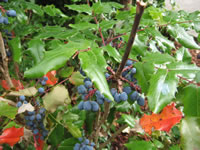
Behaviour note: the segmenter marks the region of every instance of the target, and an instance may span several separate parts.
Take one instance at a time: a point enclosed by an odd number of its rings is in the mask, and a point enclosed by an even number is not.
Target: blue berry
[[[23,95],[19,96],[19,99],[22,101],[26,100],[25,99],[25,97],[26,96]]]
[[[22,103],[27,104],[28,104],[28,102],[26,100]]]
[[[24,116],[25,121],[26,120],[29,120],[29,116]]]
[[[133,102],[134,101],[138,99],[139,97],[138,93],[139,92],[135,91],[131,94],[130,98]]]
[[[110,74],[109,73],[105,73],[105,75],[106,79],[110,77]]]
[[[129,66],[133,64],[133,61],[131,60],[127,60],[126,65],[127,66]]]
[[[46,85],[46,81],[42,80],[41,83],[43,86]]]
[[[42,114],[46,111],[45,108],[40,108],[39,113]]]
[[[43,80],[46,81],[48,80],[48,77],[44,76],[46,77],[43,77]]]
[[[87,145],[85,149],[86,150],[93,150],[93,147],[88,145]]]
[[[83,108],[83,109],[89,111],[87,110],[91,110],[92,106],[90,101],[86,101],[85,103],[84,101]]]
[[[120,100],[125,101],[128,99],[128,96],[126,92],[122,92],[120,95]]]
[[[32,121],[35,119],[35,115],[32,115],[28,118]]]
[[[42,134],[45,138],[48,134],[48,131],[44,130],[42,133]]]
[[[81,137],[77,139],[81,142],[83,141],[83,138]]]
[[[12,17],[16,17],[16,11],[14,10],[9,10],[6,12],[7,16]]]
[[[133,91],[132,90],[130,86],[127,86],[123,88],[123,91],[127,93],[128,94],[129,94]]]
[[[97,102],[93,101],[91,101],[92,109],[92,111],[96,111],[95,112],[99,110],[99,106]]]
[[[35,111],[28,111],[29,116],[30,115],[34,115],[35,113]]]
[[[114,97],[115,93],[117,93],[117,90],[114,88],[111,89],[111,93]]]
[[[140,97],[137,99],[137,101],[138,105],[143,106],[145,105],[145,101],[144,98]]]
[[[104,97],[100,92],[98,89],[95,93],[95,96],[98,98],[102,98],[103,100]]]
[[[97,97],[97,103],[101,105],[102,104],[104,103],[104,99],[100,98]]]
[[[90,145],[94,147],[95,145],[94,141],[93,143],[92,141]]]
[[[38,134],[39,132],[39,130],[38,129],[34,129],[33,132],[33,134]]]
[[[105,101],[109,103],[112,102],[112,101],[106,98],[104,98]]]
[[[18,107],[18,108],[22,106],[22,102],[20,101],[18,102],[17,103],[16,107]]]
[[[84,85],[85,85],[86,88],[91,88],[92,86],[92,82],[90,81],[86,81]]]
[[[8,18],[4,17],[3,18],[3,23],[6,25],[10,24],[9,23]]]
[[[78,105],[78,109],[81,110],[83,110],[83,107],[84,101],[81,101]]]
[[[4,17],[0,17],[0,24],[3,24],[4,20]]]
[[[39,113],[38,115],[37,113],[36,118],[38,121],[42,119],[41,115]]]
[[[78,93],[81,94],[86,94],[87,92],[87,90],[84,85],[81,85],[77,87]]]
[[[132,68],[131,71],[132,74],[135,74],[136,72],[136,68]]]
[[[81,99],[83,100],[87,100],[86,99],[87,94],[83,94],[82,96],[81,94]]]
[[[115,93],[114,98],[114,99],[116,102],[120,102],[120,94],[119,93]]]
[[[43,94],[45,92],[44,89],[45,88],[40,87],[38,90],[39,93]]]
[[[88,145],[89,143],[89,139],[85,139],[84,144]]]
[[[74,150],[79,150],[81,145],[78,143],[76,143],[73,149]]]

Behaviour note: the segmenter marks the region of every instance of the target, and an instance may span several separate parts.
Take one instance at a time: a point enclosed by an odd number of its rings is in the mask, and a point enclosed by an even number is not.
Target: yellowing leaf
[[[69,96],[68,91],[65,87],[66,86],[61,85],[57,85],[57,86],[53,88],[53,90],[49,93],[46,94],[43,99],[44,105],[47,110],[51,112],[54,112],[58,106],[65,105],[63,104],[68,104],[72,101],[71,100]]]
[[[11,92],[7,95],[14,96],[18,96],[22,95],[30,97],[31,96],[33,96],[37,93],[37,89],[34,87],[30,87],[22,90],[17,91],[13,91]]]

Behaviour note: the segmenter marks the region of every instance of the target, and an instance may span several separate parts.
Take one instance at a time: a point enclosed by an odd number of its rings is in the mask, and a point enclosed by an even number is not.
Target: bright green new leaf
[[[109,56],[114,58],[116,61],[120,63],[122,58],[118,51],[116,49],[109,45],[108,45],[104,47],[103,46],[104,51],[108,53]]]
[[[130,115],[122,114],[122,117],[127,124],[132,128],[136,127],[135,126],[135,120],[134,120],[132,115]]]
[[[45,45],[44,42],[40,39],[33,39],[29,41],[28,46],[28,50],[33,58],[35,62],[35,64],[39,63],[43,58],[44,57],[45,47],[44,49]]]
[[[190,63],[192,58],[192,57],[188,49],[184,47],[181,47],[180,49],[176,51],[176,57],[175,55],[176,59],[176,60],[181,61],[188,63]]]
[[[14,119],[16,114],[17,114],[17,112],[18,108],[16,107],[11,106],[7,103],[2,101],[0,101],[0,116],[5,116],[11,119]]]
[[[101,29],[103,30],[107,30],[111,28],[113,28],[113,27],[116,23],[116,21],[112,20],[106,21],[108,20],[103,20],[100,24]]]
[[[82,52],[79,54],[79,58],[81,63],[81,65],[83,69],[86,73],[87,75],[92,81],[95,85],[100,91],[101,93],[109,99],[113,101],[114,100],[110,92],[110,90],[103,71],[99,65],[98,62],[98,57],[91,51],[87,51],[89,52]]]
[[[65,124],[67,125],[65,126],[72,135],[73,137],[78,138],[82,137],[82,135],[80,129],[72,123],[70,122],[66,122]]]
[[[20,51],[22,51],[21,42],[19,37],[17,37],[13,38],[13,39],[9,41],[9,45],[11,49],[13,56],[12,57],[15,62],[20,63],[21,61],[22,52]]]
[[[54,112],[58,106],[60,106],[68,104],[72,101],[71,100],[69,96],[68,90],[64,87],[66,86],[61,85],[57,85],[57,86],[53,88],[51,92],[47,93],[43,98],[43,101],[45,109],[51,112]]]
[[[156,148],[153,144],[153,143],[146,141],[138,141],[132,140],[128,143],[124,145],[129,149],[127,150],[156,150]]]
[[[184,150],[198,150],[200,147],[200,118],[198,117],[187,117],[183,119],[181,125],[181,144]]]
[[[183,27],[180,27],[180,26],[176,24],[177,25],[170,25],[166,28],[168,28],[168,31],[172,37],[176,38],[180,44],[182,44],[184,47],[192,49],[200,49],[200,46],[195,42],[193,37],[188,34]]]

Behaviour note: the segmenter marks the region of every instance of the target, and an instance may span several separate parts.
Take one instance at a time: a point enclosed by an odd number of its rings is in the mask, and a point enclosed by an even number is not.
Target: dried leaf
[[[12,79],[12,82],[14,87],[17,91],[21,89],[24,89],[23,84],[19,81],[21,80],[18,80]],[[1,83],[0,83],[5,90],[10,90],[10,88],[7,82],[5,81],[7,80],[1,80]]]
[[[13,127],[5,129],[0,137],[0,144],[6,143],[10,145],[11,146],[15,145],[18,141],[19,143],[20,137],[24,135],[24,128],[18,128]]]
[[[41,135],[37,135],[40,137],[36,138],[34,135],[34,145],[36,149],[37,150],[43,150],[44,142],[45,141],[41,140],[40,136],[41,138]]]
[[[36,88],[34,87],[29,87],[31,88],[22,89],[24,90],[14,91],[10,92],[8,95],[13,96],[18,96],[23,95],[28,97],[33,96],[38,92]]]
[[[34,111],[35,110],[33,106],[29,103],[25,104],[23,104],[18,110],[18,114],[22,113],[26,111]]]
[[[160,114],[156,114],[152,113],[152,115],[148,115],[144,114],[144,115],[140,120],[140,124],[145,131],[146,133],[151,134],[152,132],[152,130],[159,130],[169,132],[172,127],[176,124],[179,123],[182,118],[183,115],[182,112],[177,109],[176,110],[175,103],[170,104],[172,105],[167,105]]]

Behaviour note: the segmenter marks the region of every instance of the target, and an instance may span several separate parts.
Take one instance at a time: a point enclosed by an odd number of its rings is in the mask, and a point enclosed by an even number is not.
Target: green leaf
[[[70,76],[71,76],[74,70],[74,67],[67,67],[69,66],[62,68],[59,72],[59,76],[64,77],[62,78],[66,78]]]
[[[79,60],[80,58],[81,65],[83,69],[86,73],[89,78],[91,78],[92,81],[95,85],[100,91],[101,93],[105,95],[108,99],[113,101],[114,100],[110,92],[107,81],[106,80],[103,70],[101,70],[101,66],[97,65],[98,59],[95,54],[91,51],[87,51],[89,52],[81,52],[79,55]]]
[[[134,68],[135,67],[137,71],[135,75],[134,75],[137,79],[139,85],[141,86],[142,90],[143,93],[147,93],[149,86],[149,80],[151,77],[154,71],[154,67],[153,64],[149,63],[144,63],[138,62],[134,64]]]
[[[26,8],[33,11],[35,13],[39,15],[39,16],[43,16],[44,13],[41,7],[40,6],[30,2],[26,2]]]
[[[135,54],[136,55],[141,54],[139,55],[145,56],[147,48],[146,44],[144,43],[146,43],[146,39],[145,36],[143,36],[139,34],[140,35],[137,34],[135,38],[135,41],[134,41],[131,53]]]
[[[181,125],[181,144],[184,150],[195,150],[199,149],[200,145],[200,129],[199,131],[200,125],[200,118],[194,117],[187,117],[183,119]]]
[[[61,12],[63,11],[59,11],[61,10],[57,8],[56,9],[54,5],[47,5],[43,8],[46,13],[50,16],[60,16],[66,18],[68,17],[66,15]]]
[[[76,24],[69,24],[70,27],[76,29],[77,30],[81,30],[79,31],[90,29],[95,30],[99,29],[98,28],[97,24],[93,24],[88,22],[80,22]]]
[[[65,140],[59,145],[58,150],[73,150],[74,145],[79,142],[77,138],[69,138]]]
[[[94,47],[93,46],[92,51],[95,55],[97,59],[97,64],[100,68],[101,70],[105,72],[106,71],[108,70],[106,69],[108,65],[107,64],[106,59],[104,57],[103,52],[104,52],[102,48],[98,48]]]
[[[84,78],[80,73],[81,72],[75,72],[73,73],[72,73],[71,77],[69,79],[70,82],[75,85],[80,85],[85,83],[83,82]]]
[[[57,124],[55,128],[53,130],[48,137],[48,141],[53,145],[56,146],[61,143],[64,139],[64,127],[59,124]]]
[[[42,61],[32,68],[26,71],[25,72],[25,77],[32,78],[34,78],[41,77],[51,70],[56,70],[60,68],[65,65],[66,61],[78,50],[82,49],[86,49],[91,46],[90,42],[86,41],[81,41],[80,39],[79,43],[77,42],[70,42],[67,44],[61,46],[54,50],[46,52],[44,57]]]
[[[132,128],[136,127],[135,126],[135,120],[134,120],[132,115],[130,115],[122,114],[122,117],[127,124]]]
[[[135,141],[131,141],[128,143],[124,145],[129,149],[127,150],[156,150],[156,149],[153,144],[153,143],[145,141],[137,141],[133,140]]]
[[[14,119],[17,113],[18,108],[11,106],[7,103],[2,101],[0,101],[0,116],[5,116],[11,119]]]
[[[12,51],[13,56],[13,60],[18,63],[22,62],[21,61],[21,57],[22,53],[21,50],[22,52],[21,42],[19,37],[17,37],[13,38],[13,39],[9,41],[9,45]]]
[[[116,110],[120,112],[129,112],[132,107],[131,106],[128,102],[129,101],[125,101],[125,102],[120,103],[116,105]]]
[[[196,75],[195,80],[198,84],[200,81],[200,70]]]
[[[175,146],[172,146],[168,149],[171,150],[181,150],[179,146],[177,145],[173,145]]]
[[[176,38],[180,44],[182,44],[184,47],[192,49],[200,49],[200,46],[195,42],[193,37],[188,34],[183,27],[180,27],[180,26],[176,24],[177,25],[170,25],[166,28],[168,28],[168,31],[172,37]]]
[[[149,53],[144,57],[141,59],[145,62],[159,64],[161,64],[169,62],[174,62],[175,60],[173,57],[168,54],[154,53]]]
[[[13,121],[9,122],[4,128],[3,126],[3,130],[7,129],[8,128],[15,127],[16,128],[20,128],[22,126],[18,124]]]
[[[54,112],[58,106],[62,106],[62,105],[71,103],[71,99],[70,99],[68,91],[65,87],[66,86],[60,85],[58,85],[54,87],[51,92],[47,93],[43,98],[43,101],[45,109],[51,112]]]
[[[184,109],[183,110],[185,115],[187,116],[200,117],[200,87],[199,87],[195,85],[191,84],[191,85],[186,86],[181,93],[182,94],[181,101],[182,101],[184,105]]]
[[[180,49],[176,51],[176,60],[181,61],[188,63],[190,63],[192,59],[192,57],[188,49],[184,47],[181,47]]]
[[[107,3],[96,2],[98,3],[93,3],[93,6],[92,7],[95,14],[110,13],[111,9],[112,10],[111,6]]]
[[[174,98],[178,81],[174,75],[173,73],[168,73],[168,71],[164,69],[158,69],[156,73],[154,74],[150,80],[150,85],[147,96],[148,98],[148,104],[150,108],[154,113],[158,113],[159,112],[169,103],[170,103],[173,98]]]
[[[112,20],[107,21],[109,20],[103,20],[102,22],[101,20],[100,26],[102,30],[107,30],[113,28],[113,27],[116,23],[116,21]]]
[[[65,5],[65,7],[67,7],[72,10],[79,12],[81,12],[82,14],[82,12],[86,13],[90,15],[92,14],[92,8],[86,4],[81,4],[83,5]]]
[[[104,47],[103,46],[104,51],[106,51],[110,57],[113,57],[117,62],[121,62],[122,57],[121,56],[119,53],[116,49],[109,45],[108,45]]]
[[[71,133],[73,137],[77,138],[82,137],[80,129],[74,125],[74,124],[70,122],[66,122],[65,125],[66,123],[66,127],[70,133]]]
[[[29,41],[28,45],[28,49],[33,58],[35,63],[37,64],[38,63],[42,60],[44,56],[45,48],[44,49],[45,45],[44,42],[40,39],[33,39]]]

